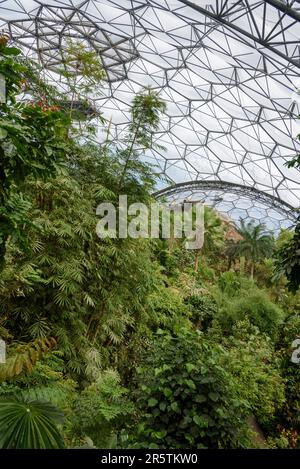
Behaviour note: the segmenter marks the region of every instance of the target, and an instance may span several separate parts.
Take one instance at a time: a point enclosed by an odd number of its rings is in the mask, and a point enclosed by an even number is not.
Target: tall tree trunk
[[[128,165],[134,148],[134,144],[135,144],[142,121],[142,115],[139,119],[138,123],[136,128],[131,142],[129,147],[127,156],[126,157],[125,163],[119,182],[119,190],[123,189],[122,188],[123,181],[126,174]]]
[[[175,240],[174,231],[171,226],[170,234],[169,243],[168,242],[169,246],[169,253],[171,254],[173,252]]]
[[[252,280],[254,277],[254,262],[251,262],[251,273],[250,274]]]
[[[199,249],[197,250],[196,251],[195,255],[194,270],[196,272],[198,272],[199,263],[200,253],[201,255],[201,250]]]

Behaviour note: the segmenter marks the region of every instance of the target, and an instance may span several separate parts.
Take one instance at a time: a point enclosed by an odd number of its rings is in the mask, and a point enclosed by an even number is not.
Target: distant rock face
[[[0,364],[2,363],[6,363],[6,344],[4,340],[0,339]]]
[[[226,240],[231,240],[235,242],[237,242],[243,239],[242,237],[235,228],[236,227],[232,226],[229,225],[227,229],[227,231],[225,237]]]

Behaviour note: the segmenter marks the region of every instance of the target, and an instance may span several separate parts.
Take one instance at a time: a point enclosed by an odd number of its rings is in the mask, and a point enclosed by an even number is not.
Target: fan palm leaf
[[[241,220],[241,225],[237,232],[242,236],[242,240],[238,244],[238,255],[243,256],[251,262],[251,277],[253,277],[254,267],[256,262],[263,258],[271,255],[273,250],[274,243],[274,239],[271,233],[268,233],[264,224],[255,224],[254,219],[247,223],[243,220]]]
[[[61,411],[49,402],[43,401],[30,400],[22,397],[3,399],[0,400],[0,448],[9,449],[29,449],[64,448],[63,440],[56,426],[57,423],[62,423],[63,419],[63,415]]]

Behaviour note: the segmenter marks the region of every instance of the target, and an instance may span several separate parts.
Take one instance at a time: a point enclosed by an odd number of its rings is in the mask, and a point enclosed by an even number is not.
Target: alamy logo
[[[0,364],[6,363],[6,344],[4,340],[0,339]]]
[[[4,76],[0,74],[0,103],[5,103],[6,101],[6,93],[5,80]]]
[[[295,348],[295,350],[293,351],[291,359],[292,363],[297,364],[299,364],[300,362],[300,338],[296,339],[292,342],[292,348]]]
[[[128,200],[126,194],[119,196],[119,203],[117,208],[113,203],[102,203],[97,207],[96,214],[101,217],[96,226],[96,232],[100,239],[107,238],[162,238],[166,239],[177,238],[185,238],[185,249],[201,249],[204,242],[204,204],[198,203],[186,202],[182,204],[173,206],[165,204],[152,203],[149,207],[142,203],[135,203],[128,205]]]

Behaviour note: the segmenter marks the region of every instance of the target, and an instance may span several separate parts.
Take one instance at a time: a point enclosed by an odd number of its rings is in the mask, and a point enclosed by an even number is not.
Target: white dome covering
[[[13,40],[31,57],[40,61],[53,79],[61,60],[61,51],[70,37],[82,41],[99,52],[108,78],[100,97],[95,98],[105,117],[111,119],[116,133],[122,132],[129,120],[129,106],[134,94],[146,85],[158,90],[167,103],[167,112],[155,137],[166,150],[150,150],[145,156],[146,161],[156,164],[156,170],[166,175],[168,180],[159,190],[169,185],[180,184],[174,193],[194,198],[195,192],[208,202],[218,199],[219,209],[230,214],[234,218],[252,216],[277,228],[290,225],[296,215],[292,210],[300,205],[300,171],[286,167],[285,163],[299,152],[296,137],[300,132],[299,110],[300,98],[297,93],[300,83],[299,73],[300,67],[300,2],[277,0],[268,1],[252,0],[115,0],[1,0],[0,5],[0,21],[2,29],[9,29]],[[243,187],[247,188],[241,196]]]

